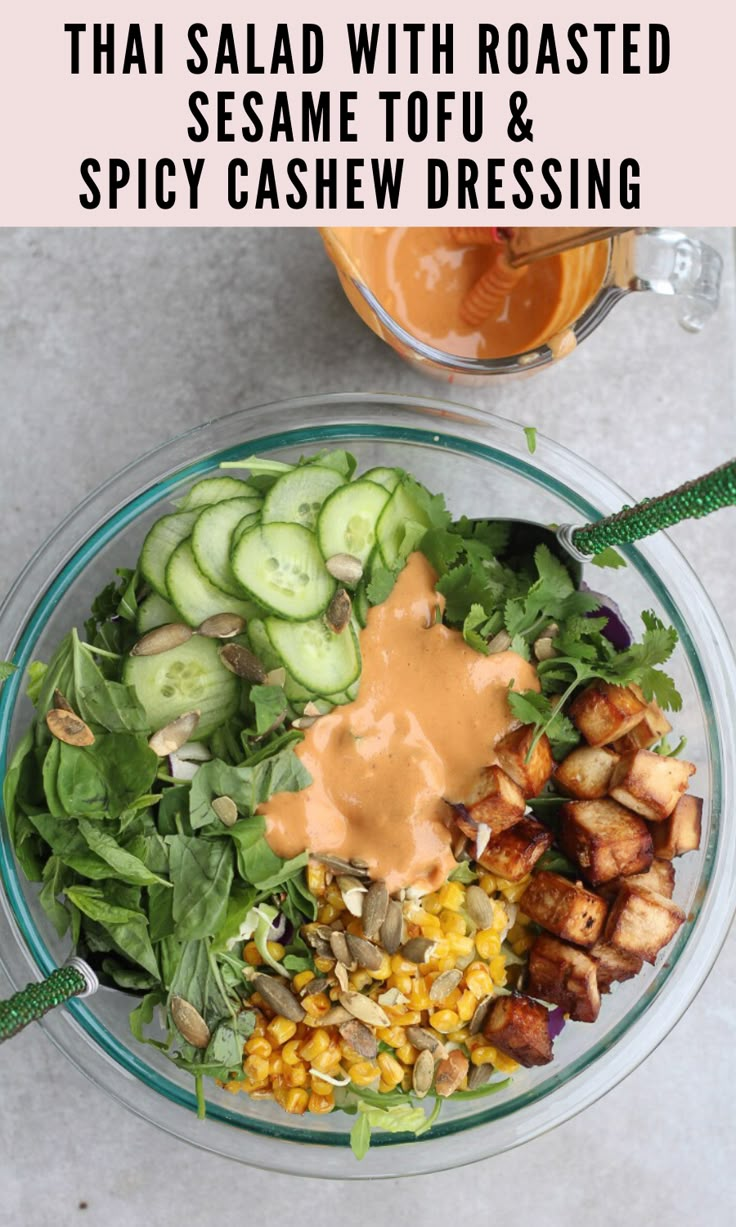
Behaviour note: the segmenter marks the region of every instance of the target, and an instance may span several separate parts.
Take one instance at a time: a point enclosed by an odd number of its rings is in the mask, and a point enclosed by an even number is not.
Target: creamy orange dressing
[[[524,276],[500,301],[479,327],[464,323],[462,311],[467,296],[498,254],[499,248],[469,244],[459,246],[445,227],[382,228],[344,227],[325,232],[328,248],[342,275],[343,285],[354,307],[376,331],[380,330],[348,277],[355,274],[370,288],[386,311],[414,337],[447,353],[476,358],[510,357],[538,347],[568,328],[589,305],[602,286],[608,264],[609,242],[600,241],[530,264]]]
[[[384,878],[391,892],[408,885],[434,890],[454,867],[446,799],[460,800],[469,794],[482,767],[494,762],[493,744],[516,725],[507,703],[507,687],[512,681],[515,689],[538,688],[535,669],[512,651],[485,657],[467,646],[459,632],[435,623],[436,606],[443,603],[433,587],[437,577],[424,555],[413,553],[386,602],[371,609],[360,637],[362,672],[358,699],[317,720],[295,751],[312,777],[312,784],[300,792],[275,794],[261,809],[267,820],[266,836],[275,853],[287,858],[306,850],[366,860],[374,877]]]

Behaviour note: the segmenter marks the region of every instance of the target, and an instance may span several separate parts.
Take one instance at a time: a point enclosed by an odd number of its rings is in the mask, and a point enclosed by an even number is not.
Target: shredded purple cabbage
[[[564,1012],[561,1007],[556,1007],[549,1012],[547,1022],[550,1039],[553,1040],[557,1038],[565,1026],[565,1019]]]

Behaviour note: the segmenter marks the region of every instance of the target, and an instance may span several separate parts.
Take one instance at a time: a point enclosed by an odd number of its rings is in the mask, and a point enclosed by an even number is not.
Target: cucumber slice
[[[187,538],[173,551],[166,570],[166,582],[173,603],[181,620],[195,627],[207,618],[216,614],[226,612],[238,614],[247,619],[255,612],[253,604],[249,600],[236,598],[224,592],[211,583],[199,570],[193,553],[191,539]]]
[[[299,623],[288,622],[278,618],[267,618],[264,624],[270,640],[291,677],[314,695],[328,695],[343,691],[360,676],[361,661],[357,636],[351,625],[340,634],[332,633],[321,618]]]
[[[382,486],[391,494],[401,481],[404,474],[402,470],[394,468],[381,467],[377,467],[368,471],[362,475],[361,480],[368,480]]]
[[[171,604],[153,591],[141,603],[138,609],[136,620],[137,630],[142,634],[150,630],[169,623],[178,621],[178,613]]]
[[[241,538],[247,530],[260,522],[261,518],[259,511],[244,516],[233,532],[231,538],[230,553],[231,557],[234,550]]]
[[[405,482],[397,486],[387,502],[378,522],[376,535],[381,557],[389,568],[395,570],[402,566],[412,551],[417,548],[427,530],[431,526],[424,510],[413,496],[410,488]]]
[[[309,529],[314,529],[320,509],[329,495],[345,484],[344,478],[336,470],[316,465],[300,466],[280,478],[268,493],[263,506],[262,522],[298,523]]]
[[[298,705],[297,708],[301,712],[305,703],[315,697],[314,692],[307,689],[297,682],[292,675],[287,672],[286,679],[284,685],[284,693],[291,704]]]
[[[198,513],[190,511],[167,515],[156,521],[148,533],[143,543],[139,565],[142,576],[159,595],[165,599],[169,599],[165,575],[167,565],[174,550],[190,534]]]
[[[253,598],[270,611],[295,621],[308,621],[324,611],[335,589],[335,582],[327,571],[315,537],[309,530],[298,524],[272,523],[265,525],[256,525],[244,533],[233,551],[231,561],[236,579]]]
[[[232,534],[245,517],[255,513],[260,504],[260,500],[251,498],[237,498],[223,501],[207,507],[200,513],[193,527],[191,538],[194,557],[202,574],[218,588],[232,596],[242,597],[243,593],[232,571],[230,557]]]
[[[184,644],[169,651],[152,656],[129,656],[124,665],[123,680],[133,687],[145,711],[150,729],[155,732],[186,712],[195,709],[200,710],[200,719],[196,731],[197,740],[209,735],[234,714],[238,706],[242,682],[224,667],[218,656],[219,644],[214,640],[196,636]]]
[[[179,511],[199,508],[223,501],[241,497],[251,497],[259,499],[260,507],[260,494],[258,490],[241,479],[225,476],[220,476],[201,480],[194,484],[179,504]]]
[[[264,623],[260,618],[253,618],[249,621],[247,631],[248,639],[251,649],[261,662],[267,671],[281,667],[281,660],[275,651],[267,634]]]
[[[339,553],[345,553],[355,556],[364,564],[373,550],[376,538],[376,526],[383,509],[390,497],[388,491],[372,482],[361,479],[340,488],[326,500],[318,518],[317,533],[319,544],[325,559]]]

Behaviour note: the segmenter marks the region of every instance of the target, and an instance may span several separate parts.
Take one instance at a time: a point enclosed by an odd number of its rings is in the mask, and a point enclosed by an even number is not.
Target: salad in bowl
[[[640,630],[631,632],[612,599],[578,585],[564,558],[544,544],[525,550],[485,496],[477,519],[463,515],[403,464],[358,465],[347,447],[326,446],[281,461],[265,452],[234,459],[195,482],[149,526],[139,551],[111,574],[84,621],[27,668],[27,692],[35,710],[6,765],[3,808],[15,857],[59,937],[70,941],[106,983],[129,995],[131,1036],[193,1079],[200,1116],[213,1096],[243,1096],[293,1117],[348,1116],[351,1149],[362,1158],[374,1139],[426,1137],[446,1107],[503,1095],[521,1072],[555,1064],[555,1042],[564,1030],[594,1025],[624,983],[666,960],[670,944],[690,922],[678,894],[676,865],[700,848],[703,800],[689,789],[701,764],[687,756],[677,723],[683,699],[667,669],[679,636],[653,609],[642,609]],[[608,550],[612,590],[625,559]]]

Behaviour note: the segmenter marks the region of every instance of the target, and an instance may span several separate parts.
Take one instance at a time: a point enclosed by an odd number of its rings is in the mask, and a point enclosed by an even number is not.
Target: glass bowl
[[[634,1069],[662,1040],[693,999],[718,954],[736,904],[733,743],[735,663],[723,629],[695,575],[665,535],[625,551],[630,565],[624,571],[596,573],[591,586],[608,588],[636,627],[640,610],[650,608],[675,625],[681,638],[672,670],[685,702],[674,729],[688,738],[688,755],[697,765],[697,792],[704,797],[704,830],[701,851],[678,860],[675,898],[690,918],[659,962],[606,996],[597,1024],[568,1024],[557,1041],[552,1065],[515,1074],[508,1088],[489,1098],[446,1104],[431,1133],[416,1141],[379,1133],[360,1164],[349,1151],[350,1116],[290,1117],[273,1105],[209,1088],[206,1121],[197,1121],[193,1083],[152,1048],[135,1043],[127,1026],[132,997],[108,988],[48,1015],[41,1025],[64,1054],[95,1083],[144,1118],[182,1139],[242,1162],[280,1171],[330,1177],[372,1177],[436,1171],[493,1155],[542,1133],[593,1102]],[[0,700],[0,774],[31,713],[21,672],[32,658],[46,659],[69,626],[82,623],[93,597],[115,572],[134,561],[148,526],[195,479],[215,470],[220,462],[258,452],[289,460],[326,445],[350,447],[362,468],[384,464],[404,466],[433,488],[444,491],[454,514],[512,516],[550,522],[583,522],[619,508],[628,498],[614,483],[562,446],[540,437],[535,454],[530,456],[521,426],[487,414],[438,401],[365,394],[341,394],[252,408],[203,425],[154,450],[107,482],[66,519],[26,567],[0,611],[0,658],[13,658],[22,669],[7,682]],[[38,904],[36,891],[17,869],[3,827],[0,860],[3,881],[1,959],[15,989],[46,975],[71,952],[55,935]]]

